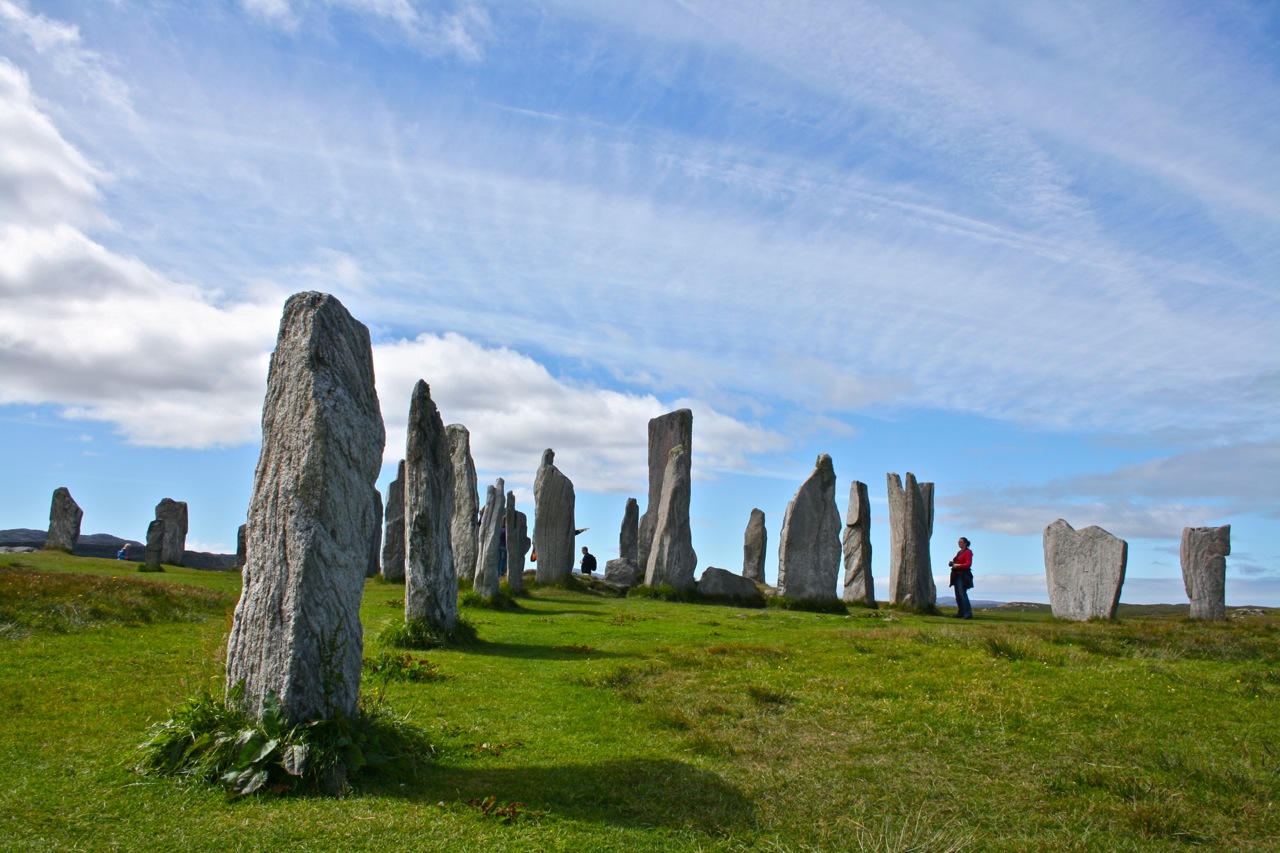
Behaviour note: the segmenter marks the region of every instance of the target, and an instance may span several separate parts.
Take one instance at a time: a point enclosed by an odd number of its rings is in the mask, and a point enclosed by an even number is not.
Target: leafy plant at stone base
[[[452,648],[470,646],[479,642],[478,633],[471,622],[460,616],[454,628],[446,631],[434,627],[422,620],[408,620],[388,625],[377,637],[379,643],[401,649],[422,650],[437,648]]]
[[[497,610],[505,610],[518,609],[520,605],[505,584],[500,586],[497,594],[487,600],[473,589],[468,590],[461,593],[459,599],[460,606],[471,608]]]
[[[205,691],[176,710],[168,720],[151,726],[148,739],[139,748],[143,756],[135,769],[144,774],[184,777],[198,782],[222,785],[231,798],[254,794],[322,793],[337,796],[346,793],[354,782],[375,774],[397,781],[411,781],[436,755],[425,734],[382,704],[362,701],[357,715],[290,724],[275,694],[267,694],[259,721],[241,711],[242,687],[236,686],[224,700]]]
[[[366,677],[387,683],[391,681],[404,681],[419,682],[444,680],[450,677],[441,672],[439,665],[430,662],[424,658],[415,658],[407,652],[398,653],[388,650],[384,650],[372,658],[364,658],[362,668]]]

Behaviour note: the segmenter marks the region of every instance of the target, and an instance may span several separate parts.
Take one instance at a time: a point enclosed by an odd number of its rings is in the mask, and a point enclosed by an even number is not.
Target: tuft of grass
[[[439,665],[430,662],[424,658],[415,658],[407,652],[398,653],[385,649],[371,658],[365,658],[362,662],[362,672],[365,676],[381,681],[384,685],[391,681],[421,682],[443,680],[450,677],[442,673]]]
[[[490,598],[485,598],[473,588],[460,593],[459,600],[460,606],[477,609],[502,610],[510,610],[517,609],[521,606],[507,587],[500,587],[496,595]]]
[[[138,565],[137,571],[141,573],[162,573],[166,571],[161,564],[149,565],[145,563],[142,563]]]
[[[378,636],[378,642],[401,649],[420,650],[439,648],[454,648],[472,646],[479,642],[478,633],[473,623],[460,616],[454,628],[448,631],[442,631],[421,620],[406,620],[389,624]]]

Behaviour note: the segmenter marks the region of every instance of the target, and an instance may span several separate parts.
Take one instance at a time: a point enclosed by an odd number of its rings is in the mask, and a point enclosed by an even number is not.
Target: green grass
[[[534,588],[512,609],[468,608],[479,643],[405,654],[378,643],[380,631],[403,620],[401,586],[369,582],[362,609],[370,670],[363,687],[429,735],[436,759],[411,778],[368,778],[343,799],[318,796],[228,798],[219,788],[134,773],[147,728],[203,690],[220,691],[221,655],[239,576],[167,567],[163,575],[128,574],[130,596],[138,583],[221,595],[215,610],[157,610],[148,618],[106,616],[61,630],[27,624],[0,639],[0,849],[664,851],[963,850],[1274,850],[1280,845],[1280,621],[1275,613],[1219,624],[1195,623],[1177,615],[1129,616],[1112,623],[1064,623],[1040,613],[982,613],[971,623],[883,608],[838,614],[737,608],[602,594],[585,585]],[[0,555],[0,565],[93,576],[102,600],[125,588],[118,563],[48,554]],[[42,614],[74,592],[13,602],[6,586],[0,607]],[[431,677],[391,677],[394,669],[420,670]]]

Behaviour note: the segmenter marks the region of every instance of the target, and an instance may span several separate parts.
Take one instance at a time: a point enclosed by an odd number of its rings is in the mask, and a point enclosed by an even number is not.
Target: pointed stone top
[[[544,466],[550,466],[554,465],[555,453],[553,449],[549,448],[544,451],[541,464]]]

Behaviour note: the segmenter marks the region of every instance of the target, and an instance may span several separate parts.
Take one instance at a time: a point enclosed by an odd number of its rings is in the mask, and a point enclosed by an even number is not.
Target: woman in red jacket
[[[960,550],[948,564],[951,568],[950,585],[954,588],[957,605],[957,612],[954,618],[972,619],[972,611],[967,590],[973,587],[972,558],[969,539],[960,536],[958,543]]]

